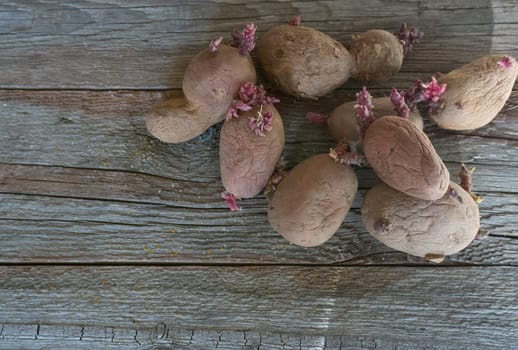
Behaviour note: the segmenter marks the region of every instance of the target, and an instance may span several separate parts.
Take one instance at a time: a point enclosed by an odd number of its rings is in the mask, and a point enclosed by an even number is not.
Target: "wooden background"
[[[474,178],[475,190],[486,197],[481,205],[482,225],[489,235],[437,266],[392,250],[373,239],[362,227],[359,208],[366,190],[378,181],[369,169],[356,169],[361,187],[353,207],[338,233],[322,247],[306,249],[290,245],[268,226],[264,196],[242,202],[243,211],[231,214],[219,196],[222,189],[218,172],[218,126],[196,139],[180,145],[162,144],[147,134],[143,115],[155,103],[180,93],[183,72],[190,58],[212,39],[253,20],[259,27],[258,34],[298,13],[304,22],[345,43],[353,33],[375,28],[397,30],[402,20],[417,25],[426,33],[423,41],[391,81],[370,87],[375,96],[385,95],[392,86],[405,87],[418,78],[426,78],[438,71],[446,72],[490,52],[518,55],[518,2],[510,0],[360,1],[250,1],[0,0],[0,349],[477,349],[518,349],[518,92],[514,92],[499,116],[489,126],[472,132],[451,133],[426,123],[426,131],[453,174],[463,161],[477,168]],[[326,151],[331,144],[326,131],[310,125],[304,118],[305,111],[330,112],[337,104],[352,100],[360,85],[352,81],[317,102],[298,101],[279,94],[286,130],[286,159],[290,167],[313,154]]]

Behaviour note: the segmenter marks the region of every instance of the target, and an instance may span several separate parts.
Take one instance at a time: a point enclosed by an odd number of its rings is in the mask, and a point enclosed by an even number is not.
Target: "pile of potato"
[[[509,97],[518,74],[518,64],[514,58],[504,55],[486,56],[428,82],[419,81],[406,90],[393,89],[390,96],[372,99],[365,86],[357,95],[357,100],[338,105],[329,117],[310,114],[312,120],[326,125],[337,144],[329,153],[312,156],[288,171],[278,164],[284,145],[284,128],[281,116],[274,106],[279,100],[268,95],[262,85],[256,85],[257,75],[250,53],[255,47],[260,68],[273,87],[297,98],[316,99],[329,93],[351,78],[364,82],[387,80],[400,69],[404,58],[424,35],[404,24],[396,35],[382,30],[371,30],[357,35],[345,46],[323,33],[300,24],[300,18],[294,17],[289,23],[272,27],[255,44],[255,25],[249,24],[242,30],[235,30],[230,41],[215,39],[189,63],[184,76],[182,98],[174,98],[157,106],[146,116],[148,131],[163,142],[178,143],[194,138],[216,123],[224,120],[220,138],[220,164],[222,183],[226,191],[222,194],[231,210],[239,210],[238,199],[255,197],[265,189],[269,199],[268,218],[272,227],[285,238],[294,244],[306,247],[318,246],[329,240],[342,224],[357,194],[358,180],[352,166],[370,166],[382,182],[367,192],[361,210],[364,225],[373,236],[391,248],[438,262],[466,247],[476,237],[480,224],[478,197],[471,192],[470,170],[463,166],[460,186],[450,180],[450,174],[423,129],[422,111],[440,127],[451,130],[471,130],[485,126],[493,120]]]

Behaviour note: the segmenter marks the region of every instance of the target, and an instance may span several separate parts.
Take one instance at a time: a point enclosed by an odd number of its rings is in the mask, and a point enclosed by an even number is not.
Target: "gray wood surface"
[[[265,4],[261,1],[190,1],[138,0],[129,2],[122,0],[99,1],[89,0],[71,0],[63,2],[5,0],[0,3],[0,45],[2,74],[0,88],[64,88],[113,89],[124,88],[149,89],[181,87],[183,72],[190,58],[213,38],[225,35],[234,28],[252,21],[258,25],[259,34],[276,24],[285,22],[295,14],[300,14],[303,22],[327,33],[343,43],[347,42],[352,34],[374,28],[397,31],[402,21],[418,24],[426,36],[422,44],[406,61],[402,72],[384,86],[399,85],[420,77],[426,77],[438,71],[447,71],[490,52],[505,51],[516,55],[518,26],[514,20],[518,14],[518,10],[514,1],[473,0],[469,1],[375,1],[271,1]]]
[[[283,349],[283,338],[288,348],[339,349],[336,345],[325,345],[325,336],[336,344],[341,337],[349,349],[355,342],[358,349],[373,349],[378,343],[381,348],[426,349],[464,349],[477,344],[476,349],[511,348],[518,342],[515,326],[518,321],[518,305],[516,269],[509,267],[420,268],[408,267],[203,267],[6,267],[0,268],[0,322],[3,326],[1,337],[9,339],[33,338],[35,344],[46,339],[64,338],[68,343],[116,341],[139,342],[158,348],[174,348],[174,342],[203,342],[208,349],[217,348],[221,337],[221,349],[242,348],[246,338],[250,349]],[[229,336],[232,347],[222,345]],[[262,341],[257,332],[266,335]]]
[[[404,20],[424,30],[425,38],[405,62],[402,69],[390,82],[370,86],[374,96],[387,95],[391,86],[406,87],[416,78],[426,78],[438,71],[443,73],[488,53],[507,53],[518,57],[518,4],[517,0],[433,1],[263,1],[67,0],[3,0],[0,7],[0,349],[409,349],[511,349],[518,344],[518,217],[518,91],[514,91],[506,106],[491,124],[474,132],[446,132],[426,122],[425,129],[453,175],[463,161],[476,168],[473,187],[486,199],[481,205],[481,224],[490,235],[437,265],[393,251],[372,238],[362,226],[359,208],[366,190],[379,181],[370,169],[355,169],[361,187],[352,209],[338,233],[322,247],[308,249],[289,245],[267,225],[265,196],[242,202],[243,211],[231,214],[222,202],[218,166],[219,125],[196,139],[180,145],[166,145],[148,135],[143,117],[153,104],[180,93],[183,72],[190,58],[211,40],[251,21],[258,23],[258,34],[298,13],[304,23],[324,31],[345,44],[352,33],[374,28],[395,31]],[[311,125],[304,117],[307,111],[327,113],[342,102],[351,101],[360,85],[353,80],[318,101],[299,101],[281,94],[279,108],[287,128],[285,159],[290,167],[315,153],[326,152],[332,143],[325,129]]]

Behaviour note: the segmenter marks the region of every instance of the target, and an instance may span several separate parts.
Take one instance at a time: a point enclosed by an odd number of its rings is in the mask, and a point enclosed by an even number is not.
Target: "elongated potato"
[[[403,43],[393,34],[384,30],[370,30],[363,33],[353,35],[352,40],[346,46],[350,53],[354,57],[355,67],[352,72],[352,77],[357,80],[364,82],[371,81],[382,81],[387,80],[400,70],[404,57]]]
[[[346,140],[347,141],[355,144],[360,145],[361,141],[361,136],[359,130],[357,113],[354,107],[357,103],[356,101],[352,101],[343,104],[334,109],[327,120],[328,129],[332,137],[338,141]],[[372,98],[372,103],[374,107],[374,114],[378,117],[395,114],[394,107],[389,97]],[[418,110],[414,111],[411,111],[409,115],[409,120],[416,125],[419,129],[423,130],[423,120]]]
[[[184,98],[174,98],[159,104],[150,111],[146,117],[146,125],[151,134],[164,142],[171,143],[178,143],[187,141],[203,133],[206,129],[225,118],[225,113],[238,93],[240,86],[247,82],[256,83],[256,72],[252,61],[249,55],[241,55],[238,49],[222,44],[216,52],[212,52],[208,49],[203,50],[192,59],[185,72],[183,86]]]
[[[389,247],[415,256],[424,257],[430,260],[438,262],[445,256],[456,253],[468,246],[475,238],[479,229],[480,223],[478,206],[469,194],[457,184],[450,182],[451,190],[440,198],[433,201],[423,200],[408,196],[391,188],[385,184],[380,184],[371,189],[367,194],[361,209],[363,222],[369,232],[377,239]]]
[[[349,166],[337,163],[326,154],[319,154],[303,161],[290,171],[286,177],[281,181],[269,203],[268,212],[268,218],[272,227],[285,238],[294,244],[306,247],[313,247],[322,244],[332,237],[339,228],[350,208],[356,194],[358,185],[356,176]]]
[[[219,155],[221,176],[223,184],[226,190],[239,198],[251,198],[260,193],[267,183],[274,170],[283,150],[284,144],[284,128],[281,116],[273,105],[263,105],[263,112],[269,112],[273,114],[271,130],[262,136],[257,135],[249,126],[249,117],[258,112],[257,107],[244,113],[237,119],[226,120],[221,131]]]
[[[430,115],[431,120],[444,129],[457,130],[473,130],[484,126],[492,121],[503,107],[511,93],[518,74],[518,65],[515,59],[509,56],[501,55],[491,55],[483,57],[464,66],[454,70],[438,79],[438,83],[447,84],[446,90],[441,97],[442,106]]]
[[[272,28],[259,39],[257,46],[257,57],[260,65],[264,71],[266,76],[273,85],[289,95],[298,97],[315,99],[330,92],[348,80],[353,64],[352,57],[344,46],[325,34],[309,27],[289,25],[279,25]]]
[[[432,144],[425,133],[408,120],[395,116],[384,116],[374,121],[367,130],[363,143],[365,156],[375,172],[381,180],[391,187],[413,197],[428,200],[433,200],[441,198],[447,190],[449,182],[449,172],[435,150]]]

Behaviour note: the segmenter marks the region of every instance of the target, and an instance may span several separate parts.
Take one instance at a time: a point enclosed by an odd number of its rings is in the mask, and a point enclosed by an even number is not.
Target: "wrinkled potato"
[[[370,30],[363,33],[353,35],[352,39],[346,46],[353,58],[355,63],[355,67],[351,73],[353,78],[362,82],[373,81],[383,81],[387,80],[400,70],[404,57],[404,53],[403,46],[400,40],[393,34],[384,30]]]
[[[356,101],[352,101],[343,104],[334,109],[327,120],[327,125],[331,136],[339,142],[345,139],[347,142],[361,146],[361,138],[358,121],[357,113],[354,107],[357,103]],[[395,113],[393,105],[389,97],[373,98],[372,103],[374,107],[374,112],[375,116],[379,117],[387,115],[391,115]],[[419,129],[423,130],[423,120],[418,110],[414,111],[411,111],[409,115],[409,120],[416,125]]]
[[[338,229],[343,221],[351,206],[357,191],[358,184],[356,176],[352,169],[348,166],[337,163],[327,154],[320,154],[303,161],[291,170],[285,178],[281,181],[269,203],[268,212],[268,218],[272,227],[286,239],[294,244],[306,247],[312,247],[320,245],[329,240]]]
[[[484,126],[492,121],[503,107],[511,93],[518,74],[518,65],[515,59],[509,56],[499,55],[491,55],[483,57],[464,66],[454,70],[438,79],[439,83],[447,84],[446,90],[441,97],[443,105],[430,115],[431,120],[443,129],[458,130],[473,130]]]
[[[211,52],[208,48],[202,51],[192,59],[185,72],[183,84],[183,92],[186,98],[174,98],[159,104],[149,112],[146,118],[146,125],[151,134],[164,142],[171,143],[178,143],[187,141],[199,135],[212,125],[223,120],[226,112],[242,85],[247,82],[256,83],[256,72],[252,61],[249,55],[241,55],[238,49],[222,44],[216,52]]]
[[[325,34],[309,27],[288,25],[279,25],[272,28],[259,39],[257,46],[257,57],[260,65],[264,71],[266,76],[273,85],[289,95],[298,97],[315,99],[332,91],[348,80],[353,64],[352,57],[344,46]]]
[[[281,116],[273,105],[263,105],[263,112],[269,112],[273,113],[272,129],[263,136],[256,135],[248,125],[248,118],[259,111],[257,107],[242,114],[239,118],[226,120],[221,131],[219,152],[221,177],[225,189],[239,198],[250,198],[256,196],[264,188],[275,169],[276,164],[280,157],[284,146],[284,128]]]
[[[423,257],[436,262],[440,262],[444,256],[456,253],[468,246],[475,238],[479,229],[480,222],[478,206],[469,193],[456,184],[452,182],[448,184],[453,191],[449,191],[439,199],[431,201],[414,198],[397,191],[384,184],[380,184],[371,189],[367,194],[361,209],[363,222],[369,232],[377,239],[391,248],[416,256]]]
[[[427,200],[435,200],[441,198],[445,193],[449,184],[449,172],[435,150],[432,144],[425,133],[408,120],[397,116],[384,116],[374,121],[368,128],[363,141],[364,153],[370,165],[381,180],[391,187],[410,196]]]

